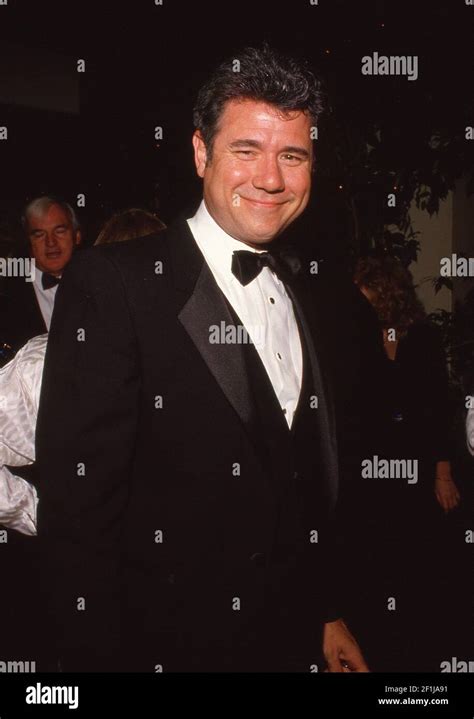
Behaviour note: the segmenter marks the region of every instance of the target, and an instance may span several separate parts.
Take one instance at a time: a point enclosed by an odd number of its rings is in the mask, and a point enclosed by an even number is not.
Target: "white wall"
[[[421,233],[417,238],[421,247],[418,257],[418,261],[411,264],[410,269],[417,287],[418,296],[424,304],[425,310],[429,313],[437,309],[452,310],[452,294],[450,290],[443,287],[436,295],[430,279],[440,276],[440,258],[452,255],[453,249],[453,193],[449,193],[448,198],[440,203],[439,213],[430,216],[427,211],[417,209],[413,202],[410,212],[413,228]]]

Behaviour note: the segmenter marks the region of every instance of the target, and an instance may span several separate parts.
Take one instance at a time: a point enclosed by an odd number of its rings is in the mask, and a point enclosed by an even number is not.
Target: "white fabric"
[[[31,464],[35,459],[35,433],[38,407],[47,338],[46,333],[30,340],[7,365],[0,369],[0,524],[30,535],[36,534],[36,513],[38,500],[35,488],[23,479],[13,474],[5,465],[22,466]]]
[[[35,268],[35,277],[33,282],[33,286],[40,309],[48,331],[50,330],[51,319],[54,307],[55,296],[58,286],[58,284],[48,289],[44,289],[42,285],[42,280],[43,272],[36,267]]]
[[[234,250],[258,251],[228,235],[210,215],[203,200],[193,218],[187,220],[195,240],[214,276],[218,285],[237,314],[256,348],[264,365],[289,426],[291,427],[302,385],[302,348],[292,302],[285,289],[284,285],[268,267],[264,267],[257,277],[244,287],[231,272],[232,257]]]
[[[466,419],[466,423],[467,445],[470,452],[474,457],[474,408],[468,410]]]

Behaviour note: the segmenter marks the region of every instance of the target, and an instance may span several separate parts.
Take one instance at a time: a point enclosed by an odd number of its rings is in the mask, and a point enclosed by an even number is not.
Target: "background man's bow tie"
[[[233,251],[231,271],[244,287],[257,277],[263,268],[267,267],[276,274],[279,279],[283,282],[288,282],[297,275],[301,268],[301,262],[297,256],[288,252],[283,253],[269,252],[260,253],[243,250]]]
[[[60,278],[48,273],[43,273],[42,276],[42,287],[46,290],[51,288],[55,286],[60,283]]]

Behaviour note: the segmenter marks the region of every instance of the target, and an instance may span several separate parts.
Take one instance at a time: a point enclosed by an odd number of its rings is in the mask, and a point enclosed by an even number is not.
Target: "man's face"
[[[197,172],[204,181],[204,198],[208,209],[215,220],[228,234],[245,243],[254,246],[269,242],[275,238],[302,213],[308,202],[311,184],[312,144],[310,137],[310,119],[304,112],[296,111],[284,116],[273,106],[252,100],[232,101],[226,104],[215,135],[211,163],[207,161],[206,148],[199,132],[195,132],[193,139]]]
[[[30,215],[28,223],[28,235],[30,242],[33,256],[39,269],[44,272],[59,276],[71,258],[75,246],[81,242],[81,235],[79,230],[74,231],[71,221],[67,213],[58,205],[51,205],[45,214]]]

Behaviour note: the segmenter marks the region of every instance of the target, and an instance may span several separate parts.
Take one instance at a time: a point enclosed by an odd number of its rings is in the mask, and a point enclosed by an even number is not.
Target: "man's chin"
[[[56,265],[57,264],[46,266],[44,267],[43,272],[54,275],[62,272],[64,268],[64,263],[59,263]]]
[[[258,245],[264,245],[270,243],[281,233],[282,229],[279,225],[271,228],[255,228],[250,234],[248,231],[245,234],[246,239],[244,240],[247,244]]]

